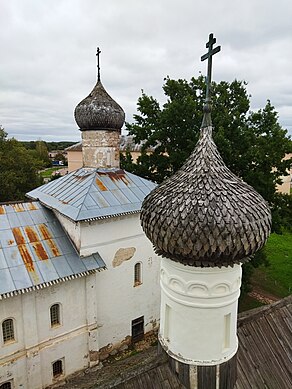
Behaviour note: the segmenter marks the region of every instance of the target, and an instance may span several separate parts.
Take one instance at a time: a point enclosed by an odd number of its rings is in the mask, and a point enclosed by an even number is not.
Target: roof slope
[[[44,205],[57,211],[75,221],[107,218],[127,214],[139,212],[144,199],[156,185],[152,182],[120,169],[105,169],[81,168],[60,178],[33,190],[26,195],[33,199],[37,199]]]
[[[0,205],[0,298],[7,297],[22,292],[50,285],[54,283],[94,272],[102,268],[105,268],[105,264],[98,253],[85,258],[80,258],[59,222],[51,211],[46,209],[38,202],[23,203]]]
[[[236,389],[243,389],[254,388],[261,389],[270,388],[277,389],[292,388],[292,295],[282,300],[265,307],[248,311],[239,318],[238,323],[239,350],[238,353],[238,379],[236,385]]]

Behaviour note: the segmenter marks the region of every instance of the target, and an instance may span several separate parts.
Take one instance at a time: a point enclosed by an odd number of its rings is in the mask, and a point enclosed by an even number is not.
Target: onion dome
[[[75,119],[81,131],[88,130],[120,130],[124,123],[125,117],[125,113],[118,103],[116,103],[106,91],[103,86],[100,80],[98,80],[91,93],[76,106],[74,116],[75,114]]]
[[[202,267],[227,266],[246,261],[254,253],[263,246],[270,233],[271,225],[271,216],[269,207],[263,198],[251,187],[231,172],[224,163],[212,138],[212,126],[201,128],[201,135],[194,151],[180,170],[153,190],[145,199],[142,206],[141,217],[142,228],[147,236],[151,241],[157,254],[186,265]]]

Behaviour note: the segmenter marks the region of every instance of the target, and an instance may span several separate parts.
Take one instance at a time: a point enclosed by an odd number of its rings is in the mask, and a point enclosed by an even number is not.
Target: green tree
[[[36,155],[39,160],[43,161],[43,167],[49,167],[51,166],[51,162],[49,158],[48,149],[46,144],[47,143],[41,140],[39,140],[35,142],[35,151]]]
[[[278,115],[268,99],[265,107],[255,112],[250,112],[250,102],[245,82],[235,80],[231,82],[212,83],[212,118],[214,129],[214,140],[225,163],[232,171],[256,189],[270,204],[273,209],[273,220],[275,230],[279,230],[279,220],[274,212],[285,202],[282,197],[276,194],[276,185],[292,161],[283,159],[286,153],[292,152],[292,143],[285,130],[278,124]],[[126,168],[135,173],[159,183],[179,169],[194,148],[199,136],[199,130],[202,122],[205,87],[204,77],[197,77],[189,81],[166,78],[163,88],[167,101],[162,107],[154,97],[148,96],[142,91],[142,95],[138,100],[137,109],[138,113],[134,115],[134,122],[126,125],[130,135],[134,135],[134,141],[143,145],[141,155],[135,164],[127,159]]]
[[[0,202],[12,201],[25,199],[25,193],[40,185],[42,182],[40,177],[38,171],[42,164],[40,160],[36,159],[32,152],[26,149],[21,143],[14,139],[8,139],[7,136],[8,135],[0,125],[0,180],[1,184],[0,189]]]

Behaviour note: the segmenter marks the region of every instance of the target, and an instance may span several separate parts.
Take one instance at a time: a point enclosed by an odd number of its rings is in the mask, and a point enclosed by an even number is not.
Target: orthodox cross
[[[99,56],[101,52],[100,48],[98,46],[97,48],[97,54],[96,52],[97,60],[97,65],[98,73],[97,78],[98,76],[98,81],[100,81],[100,67],[99,60]]]
[[[216,48],[213,48],[213,46],[216,42],[216,37],[215,39],[212,32],[209,36],[209,40],[206,44],[206,48],[208,48],[208,52],[204,55],[201,57],[201,61],[208,59],[208,66],[206,82],[206,105],[210,105],[210,90],[211,86],[212,66],[212,56],[217,53],[221,50],[221,46],[217,46]]]

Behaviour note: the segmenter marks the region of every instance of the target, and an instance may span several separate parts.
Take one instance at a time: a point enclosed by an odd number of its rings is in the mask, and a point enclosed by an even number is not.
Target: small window
[[[139,262],[135,264],[134,271],[134,286],[137,286],[142,284],[142,264]]]
[[[132,321],[132,342],[134,343],[143,339],[144,337],[144,316],[142,316]]]
[[[63,373],[63,362],[62,360],[59,360],[55,361],[52,365],[53,373],[53,377],[56,378],[62,375]]]
[[[0,384],[0,389],[12,389],[12,387],[11,382],[4,382],[6,383]]]
[[[16,340],[15,339],[14,328],[13,322],[13,319],[7,319],[2,322],[2,330],[4,344],[5,343]]]
[[[55,304],[50,307],[50,313],[51,327],[53,327],[61,324],[60,315],[60,304]]]

